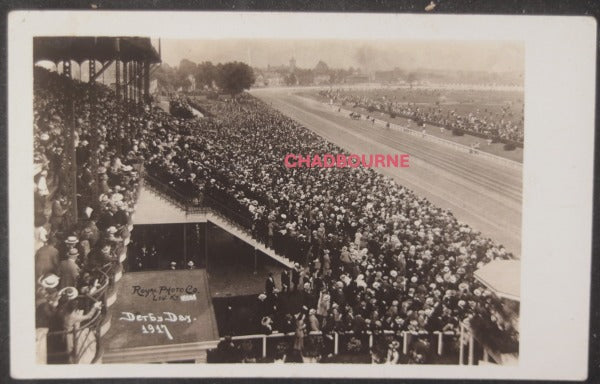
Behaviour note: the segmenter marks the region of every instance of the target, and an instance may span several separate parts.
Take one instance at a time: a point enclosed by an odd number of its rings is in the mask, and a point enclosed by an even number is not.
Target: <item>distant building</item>
[[[331,80],[331,76],[327,74],[322,74],[324,75],[316,75],[314,78],[314,84],[317,85],[329,84]]]
[[[351,84],[355,84],[366,83],[370,82],[370,79],[368,75],[364,74],[352,74],[354,75],[350,75],[345,78],[345,82]]]
[[[285,79],[283,75],[279,72],[275,71],[265,71],[262,75],[262,83],[266,86],[279,86],[284,85],[285,81]]]
[[[190,86],[187,87],[187,91],[190,92],[195,91],[196,89],[196,80],[194,76],[190,74],[190,75],[187,76],[187,80],[190,82]]]
[[[149,90],[150,94],[156,94],[158,91],[158,81],[157,79],[154,79],[150,80]]]

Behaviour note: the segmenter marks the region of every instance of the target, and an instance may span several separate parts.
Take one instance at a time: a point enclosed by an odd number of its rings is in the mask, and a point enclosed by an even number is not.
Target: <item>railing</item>
[[[207,208],[212,209],[212,213],[215,213],[222,217],[239,225],[247,230],[251,230],[253,225],[252,218],[243,214],[242,212],[234,210],[209,192],[206,192],[194,197],[185,195],[158,178],[146,172],[144,175],[144,179],[151,188],[160,193],[162,197],[166,199],[173,204],[190,214],[199,213],[207,213]]]
[[[324,333],[320,331],[310,332],[304,336],[304,346],[303,356],[308,357],[353,354],[368,354],[372,352],[376,344],[382,344],[387,348],[388,343],[394,340],[400,341],[402,354],[407,355],[414,342],[420,337],[425,337],[429,338],[431,349],[436,356],[452,353],[457,357],[455,364],[462,364],[462,355],[458,358],[458,350],[448,350],[448,344],[453,348],[455,347],[460,335],[453,331],[415,332],[405,331],[397,332],[385,330],[377,332],[367,331],[362,333],[346,332],[338,332]],[[295,337],[295,332],[285,333],[276,332],[271,334],[256,334],[230,337],[234,344],[238,346],[243,358],[264,358],[277,356],[280,349],[291,350]]]
[[[192,209],[199,204],[194,204],[192,199],[179,192],[173,187],[166,184],[158,178],[154,176],[147,172],[143,173],[143,177],[147,185],[158,192],[160,192],[168,201],[182,209],[187,211]]]
[[[86,362],[95,363],[100,356],[101,347],[100,338],[101,340],[100,330],[103,318],[104,317],[101,311],[96,311],[92,318],[79,325],[79,327],[68,330],[47,332],[48,364],[76,364],[80,363],[82,358],[89,352],[93,352],[93,356]],[[88,301],[84,307],[89,310],[99,301],[90,295],[81,295],[76,299]]]
[[[241,212],[236,211],[216,199],[209,194],[205,194],[203,198],[203,202],[205,207],[211,208],[218,213],[222,215],[227,219],[231,220],[238,224],[247,230],[251,230],[253,226],[253,222],[251,217],[245,215]]]
[[[399,117],[415,121],[420,121],[429,125],[450,130],[458,129],[464,133],[485,139],[491,139],[504,144],[511,144],[516,147],[523,148],[524,143],[518,141],[507,139],[501,137],[496,135],[494,136],[479,132],[469,130],[461,128],[455,127],[429,120],[422,119],[409,114],[404,113],[400,112],[383,110],[378,108],[374,108],[370,113],[378,112],[383,114],[387,114],[392,113]],[[368,111],[369,107],[370,106],[358,103],[354,103],[354,107],[362,108]],[[345,105],[343,104],[335,104],[338,105]]]
[[[373,118],[376,124],[387,128],[389,123],[389,128],[397,131],[424,138],[430,141],[440,143],[453,148],[470,153],[480,155],[489,159],[518,169],[522,168],[522,163],[499,156],[474,148],[429,134],[418,131],[404,126],[379,119]],[[345,114],[353,112],[344,108],[340,105],[335,104],[335,109],[339,108],[340,112]],[[442,127],[451,131],[452,128]],[[469,131],[464,131],[468,134],[473,134]],[[397,114],[397,116],[405,117],[404,116]]]

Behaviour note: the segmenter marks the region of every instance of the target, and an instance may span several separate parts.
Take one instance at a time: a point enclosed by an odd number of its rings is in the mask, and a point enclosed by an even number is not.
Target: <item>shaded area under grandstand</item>
[[[407,187],[441,207],[450,210],[457,218],[502,244],[517,257],[520,257],[521,245],[522,171],[436,143],[426,141],[406,133],[391,131],[364,121],[355,121],[338,113],[324,104],[295,95],[291,89],[271,89],[253,90],[254,95],[262,99],[293,119],[330,141],[353,153],[361,154],[390,153],[407,153],[411,155],[409,169],[392,168],[378,168],[377,170],[393,178],[401,185]]]
[[[256,266],[254,255],[254,248],[225,230],[202,219],[201,215],[187,216],[182,210],[143,186],[140,192],[135,219],[136,224],[132,232],[131,254],[128,260],[130,271],[139,270],[136,264],[141,261],[143,270],[168,270],[171,261],[176,261],[176,269],[186,268],[189,260],[193,261],[196,267],[206,268],[209,276],[209,285],[212,297],[228,297],[240,295],[258,294],[264,291],[265,276],[272,271],[277,282],[283,266],[260,251],[256,251]],[[170,239],[156,249],[155,261],[146,262],[137,258],[143,245],[149,250],[154,242],[169,231]],[[187,248],[183,247],[184,225],[188,226],[187,235]],[[199,228],[197,235],[193,229],[197,224]]]

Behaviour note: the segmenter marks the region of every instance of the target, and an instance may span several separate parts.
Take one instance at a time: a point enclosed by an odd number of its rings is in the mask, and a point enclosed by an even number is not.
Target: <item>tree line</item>
[[[249,88],[255,82],[255,78],[253,69],[245,63],[236,61],[232,62],[214,64],[209,61],[202,62],[197,64],[187,59],[182,59],[178,67],[172,67],[164,63],[153,72],[152,77],[158,81],[159,87],[168,91],[175,91],[181,88],[185,90],[189,89],[192,85],[190,78],[194,78],[196,89],[217,89],[225,93],[236,95]]]

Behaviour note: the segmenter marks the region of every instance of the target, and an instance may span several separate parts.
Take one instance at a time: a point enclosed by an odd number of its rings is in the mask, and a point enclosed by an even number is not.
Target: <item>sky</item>
[[[181,40],[161,39],[162,61],[174,67],[184,58],[195,62],[210,61],[214,63],[232,61],[242,61],[256,67],[287,65],[292,57],[296,58],[297,66],[301,68],[313,68],[320,59],[333,68],[347,68],[351,66],[367,72],[392,69],[396,67],[406,70],[420,69],[507,72],[524,72],[524,45],[516,42],[487,42],[396,40],[274,40],[259,39],[191,40]]]

